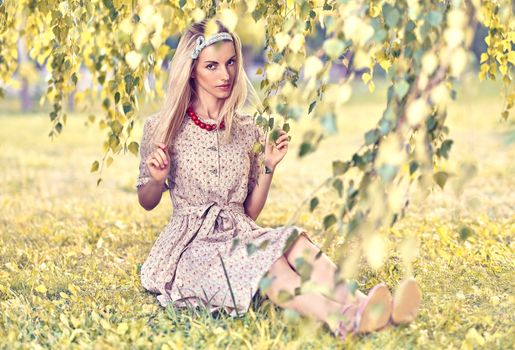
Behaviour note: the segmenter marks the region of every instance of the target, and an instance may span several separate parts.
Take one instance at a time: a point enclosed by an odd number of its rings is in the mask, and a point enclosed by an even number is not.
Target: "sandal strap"
[[[339,321],[337,331],[338,335],[344,340],[349,332],[354,333],[357,328],[358,323],[356,323],[356,319],[357,307],[355,304],[350,303],[343,306],[340,313],[345,319]]]

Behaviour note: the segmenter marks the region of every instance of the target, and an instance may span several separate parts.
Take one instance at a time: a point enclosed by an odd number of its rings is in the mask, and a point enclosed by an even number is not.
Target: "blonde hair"
[[[151,140],[157,140],[166,144],[172,151],[174,139],[181,125],[187,109],[195,92],[195,83],[190,77],[198,61],[191,58],[191,54],[196,44],[197,37],[205,34],[206,26],[210,19],[205,19],[201,22],[193,23],[185,32],[179,42],[175,53],[170,64],[169,75],[164,103],[157,116],[158,120],[151,132]],[[227,32],[232,36],[236,54],[236,63],[237,67],[231,93],[224,102],[217,125],[224,119],[225,123],[222,140],[225,144],[231,141],[231,133],[233,118],[236,114],[243,117],[243,108],[248,98],[249,90],[253,99],[252,105],[261,108],[259,98],[248,77],[243,67],[242,50],[241,42],[237,34],[231,32],[218,20],[214,20],[218,26],[218,33]],[[219,131],[218,127],[215,132]]]

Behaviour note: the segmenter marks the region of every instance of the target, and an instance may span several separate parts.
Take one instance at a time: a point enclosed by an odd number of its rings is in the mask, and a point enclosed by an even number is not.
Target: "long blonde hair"
[[[164,103],[157,116],[158,120],[155,127],[151,132],[151,139],[165,143],[172,151],[174,139],[181,125],[187,109],[195,92],[195,83],[190,77],[198,61],[191,58],[191,54],[196,44],[196,40],[199,35],[205,35],[206,26],[210,19],[205,19],[201,22],[193,23],[185,32],[179,42],[175,53],[170,64],[169,75]],[[248,91],[253,99],[252,105],[261,108],[259,98],[248,77],[243,67],[242,50],[241,42],[237,34],[231,32],[218,20],[214,20],[218,26],[218,32],[227,32],[232,36],[236,54],[237,68],[231,93],[224,102],[217,124],[224,120],[225,124],[222,141],[226,143],[230,142],[233,118],[235,114],[243,116],[243,108],[248,99]]]

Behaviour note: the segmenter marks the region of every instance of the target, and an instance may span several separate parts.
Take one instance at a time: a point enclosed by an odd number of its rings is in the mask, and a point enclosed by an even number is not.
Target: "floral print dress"
[[[205,305],[211,312],[223,308],[231,315],[236,315],[234,305],[240,314],[246,313],[258,288],[261,279],[299,233],[306,235],[302,228],[295,226],[273,228],[259,226],[245,212],[243,203],[256,184],[259,171],[259,155],[251,151],[256,139],[264,145],[264,136],[261,128],[254,123],[251,115],[237,115],[233,118],[231,143],[222,144],[222,136],[218,129],[211,131],[200,128],[186,114],[174,142],[174,147],[170,156],[171,162],[170,171],[162,191],[169,191],[173,209],[169,221],[159,234],[141,268],[141,283],[146,290],[157,294],[157,300],[163,307],[171,302],[178,307]],[[154,149],[150,143],[149,131],[159,119],[155,113],[145,120],[140,148],[140,162],[136,188],[145,184],[152,178],[144,161]],[[209,121],[199,117],[204,123]]]

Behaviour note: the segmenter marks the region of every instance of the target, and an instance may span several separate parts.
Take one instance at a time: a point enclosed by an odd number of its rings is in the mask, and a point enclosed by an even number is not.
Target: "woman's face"
[[[227,98],[231,93],[236,72],[236,54],[233,42],[224,40],[215,43],[204,48],[198,57],[196,65],[192,73],[192,77],[196,83],[197,94],[202,90],[207,93],[221,99]],[[229,84],[228,88],[221,86]]]

